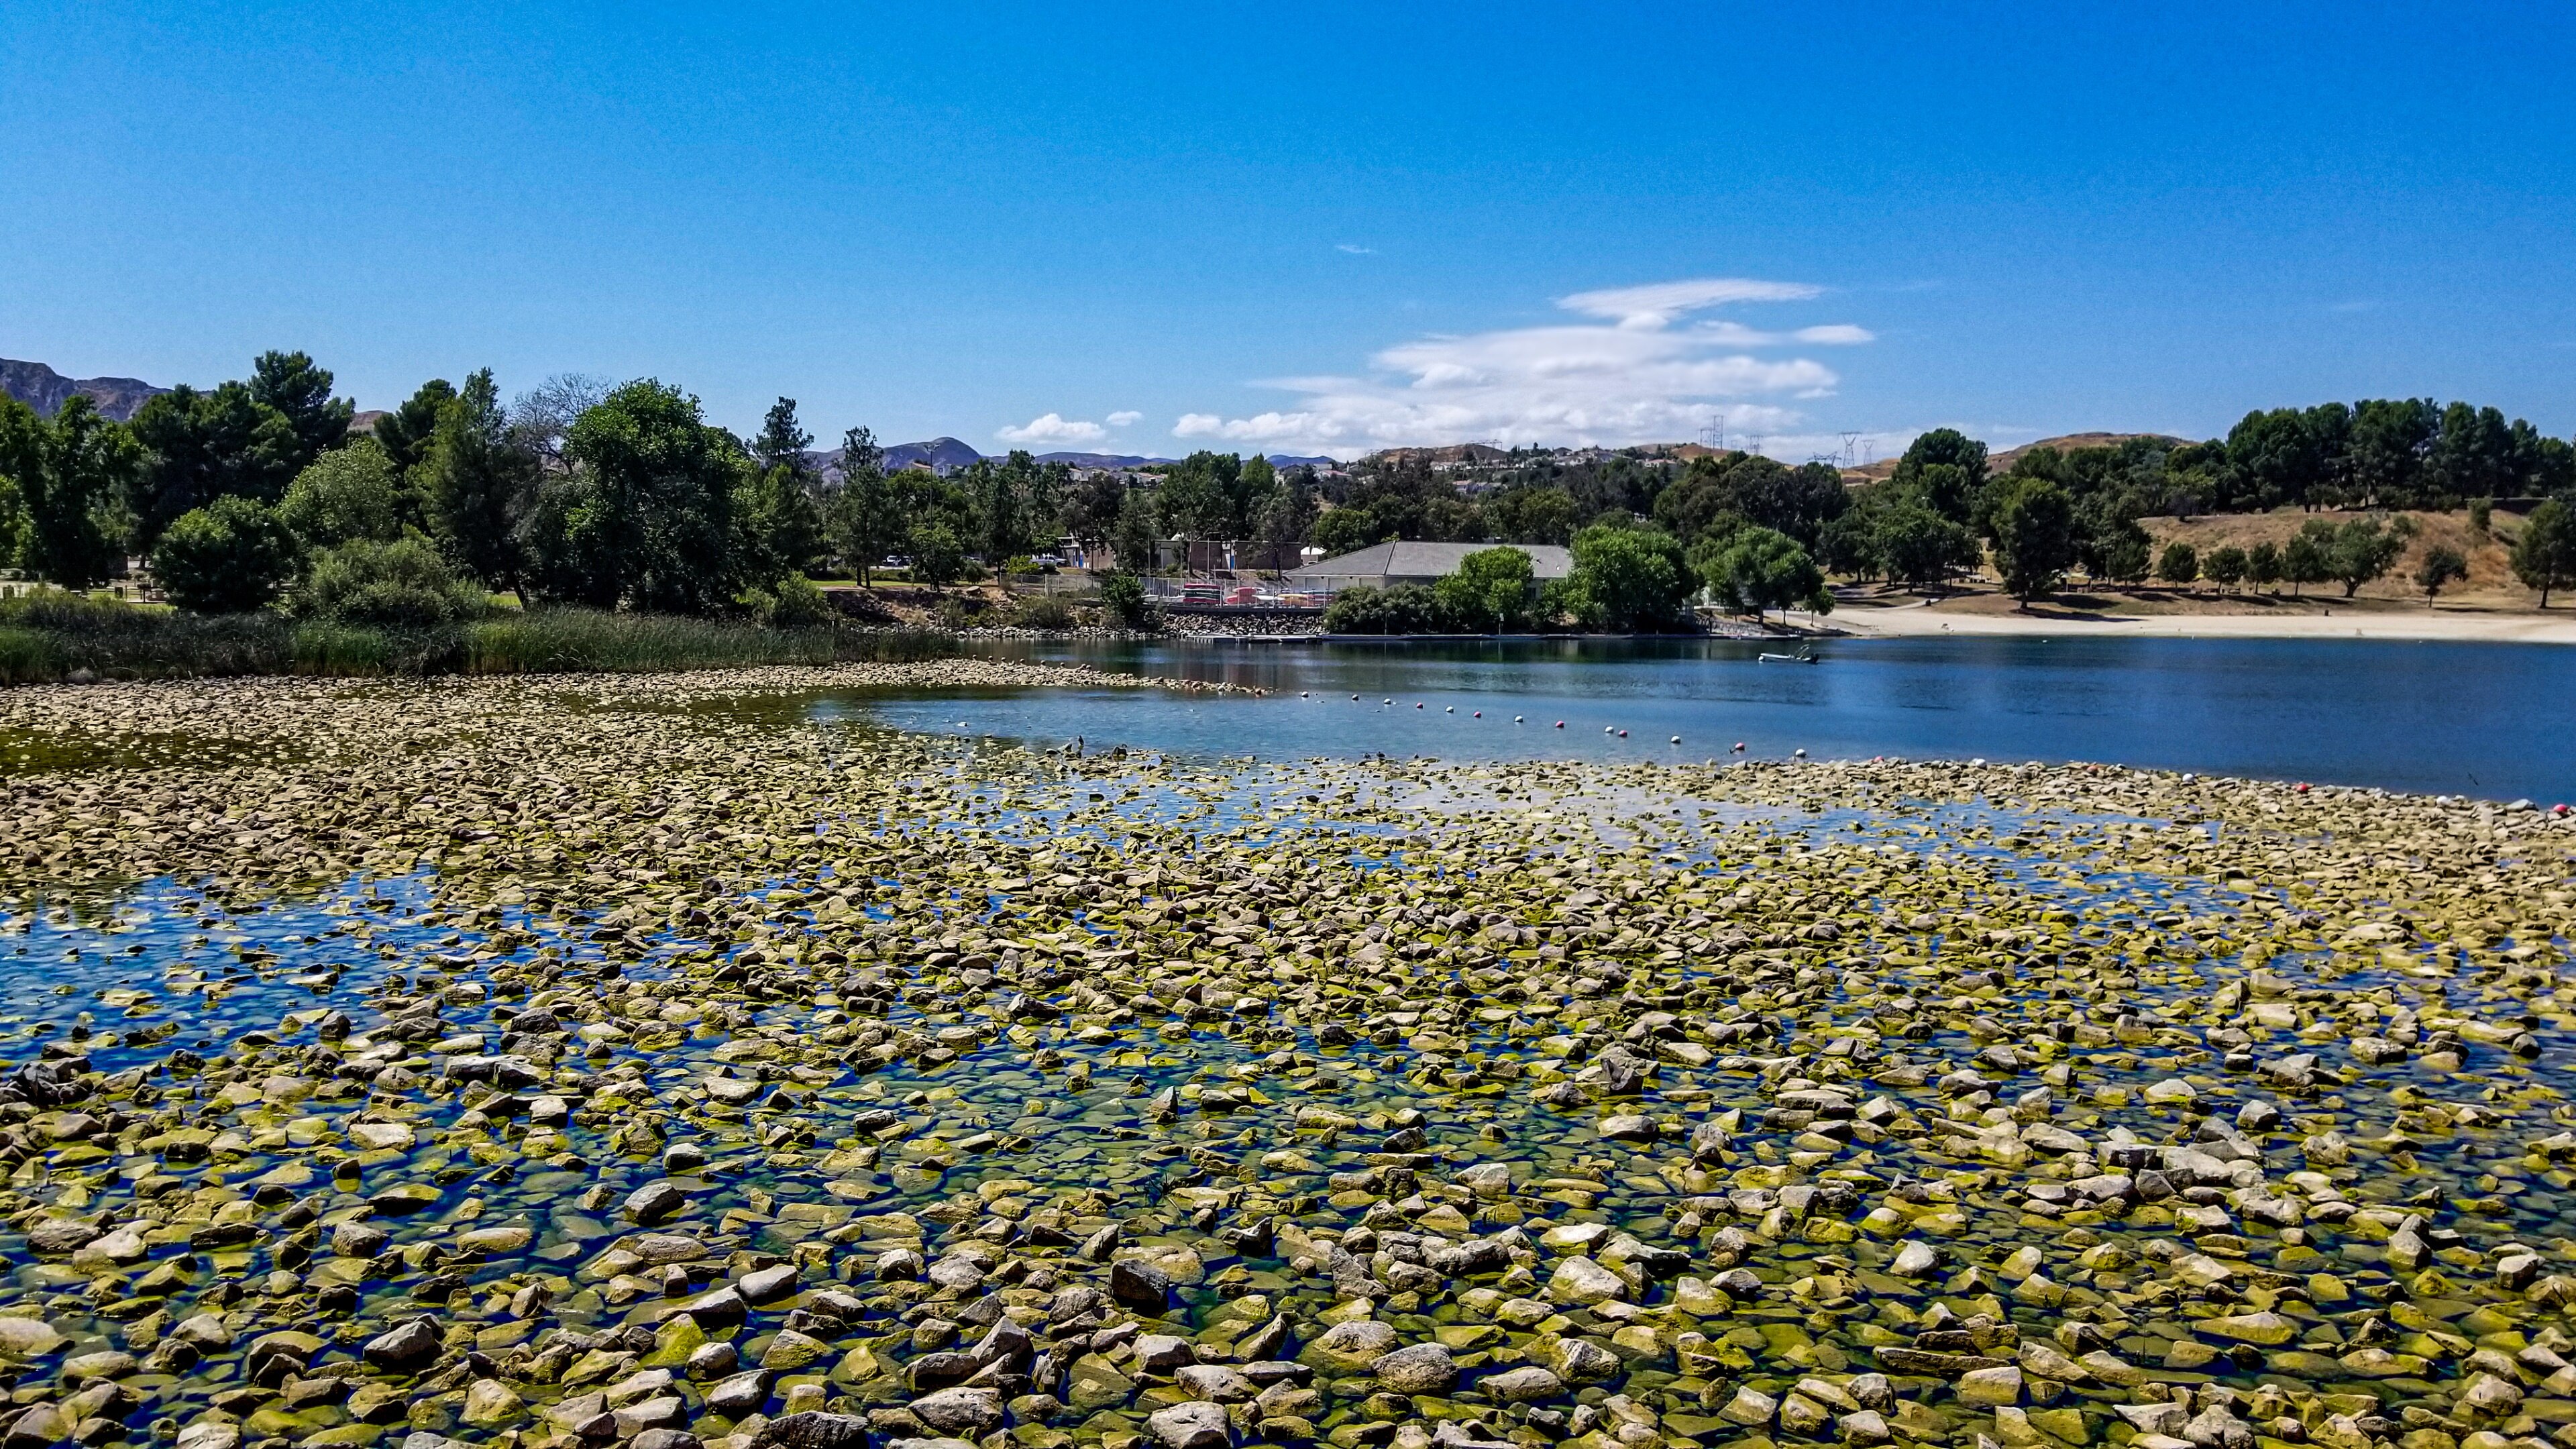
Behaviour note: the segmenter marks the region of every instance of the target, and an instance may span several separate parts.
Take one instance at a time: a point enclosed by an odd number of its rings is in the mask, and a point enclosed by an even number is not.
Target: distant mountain
[[[944,475],[981,460],[982,455],[968,445],[952,437],[943,436],[927,441],[892,445],[884,449],[884,466],[890,472],[910,467],[917,461],[926,461],[934,472]]]
[[[71,396],[88,396],[104,417],[125,422],[150,397],[169,391],[134,378],[102,377],[83,379],[67,379],[46,364],[0,358],[0,391],[32,408],[37,413],[50,418]]]
[[[1139,467],[1149,463],[1169,462],[1169,459],[1132,455],[1116,455],[1103,453],[1059,451],[1036,455],[1035,460],[1041,464],[1061,462],[1075,468],[1086,469],[1110,469]]]

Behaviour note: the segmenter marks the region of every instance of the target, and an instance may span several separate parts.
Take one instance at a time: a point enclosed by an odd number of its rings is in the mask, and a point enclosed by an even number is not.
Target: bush
[[[362,438],[346,447],[326,453],[298,474],[277,507],[277,516],[307,548],[329,548],[358,539],[390,541],[401,536],[401,497],[395,471],[383,448],[371,438]]]
[[[1391,635],[1450,632],[1451,621],[1438,593],[1428,586],[1411,584],[1382,589],[1361,584],[1338,592],[1323,616],[1327,633]]]
[[[300,617],[403,629],[437,628],[477,618],[488,610],[488,594],[478,582],[460,576],[426,540],[414,537],[387,544],[360,537],[316,555],[307,581],[295,591],[294,610]]]
[[[2204,561],[2203,570],[2207,577],[2221,586],[2232,588],[2247,576],[2251,567],[2250,557],[2244,549],[2230,545],[2213,549]]]
[[[801,573],[791,573],[769,588],[754,586],[737,595],[737,602],[745,605],[762,624],[779,629],[809,629],[829,623],[834,615],[830,604],[819,587]]]
[[[1158,626],[1158,617],[1147,600],[1142,582],[1134,572],[1122,570],[1106,575],[1100,587],[1102,605],[1112,623],[1121,628],[1135,630],[1148,630]]]
[[[2198,554],[2191,544],[2176,542],[2167,545],[2160,555],[2157,566],[2157,576],[2166,583],[2179,586],[2194,582],[2201,575]]]
[[[298,551],[293,536],[268,508],[246,497],[230,495],[181,516],[165,531],[153,554],[153,573],[172,603],[183,611],[198,614],[248,613],[268,606],[297,571]]]
[[[2460,552],[2447,546],[2436,546],[2427,551],[2414,574],[2414,580],[2424,591],[2428,599],[2435,597],[2446,583],[2466,580],[2468,573],[2466,561]]]
[[[1030,629],[1057,630],[1070,628],[1073,624],[1073,612],[1067,601],[1058,596],[1041,594],[1022,597],[1015,605],[1012,622],[1018,627]]]

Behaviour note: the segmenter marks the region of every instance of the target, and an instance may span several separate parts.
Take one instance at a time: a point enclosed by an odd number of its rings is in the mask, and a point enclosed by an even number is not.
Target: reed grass
[[[867,630],[837,623],[802,629],[775,629],[748,622],[552,607],[505,613],[445,628],[409,630],[290,618],[281,614],[204,617],[69,596],[40,596],[0,603],[0,684],[55,682],[77,678],[149,679],[292,674],[338,677],[665,671],[778,664],[908,661],[956,655],[954,637],[926,631]]]

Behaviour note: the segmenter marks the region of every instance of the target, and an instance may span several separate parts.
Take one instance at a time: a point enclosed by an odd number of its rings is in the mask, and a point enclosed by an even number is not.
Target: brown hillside
[[[2468,580],[2444,586],[2439,602],[2506,608],[2529,608],[2536,596],[2513,577],[2508,551],[2524,520],[2500,510],[2493,513],[2488,534],[2477,533],[2463,512],[2411,512],[2419,532],[2390,574],[2362,588],[2360,598],[2421,599],[2422,594],[2410,577],[2428,549],[2446,545],[2459,551],[2469,566]],[[2305,512],[2289,509],[2266,513],[2205,515],[2186,520],[2169,517],[2144,517],[2139,523],[2153,537],[2157,555],[2168,542],[2189,542],[2204,559],[2212,549],[2230,545],[2249,549],[2262,541],[2284,546],[2306,521],[2317,518],[2339,525],[2347,519],[2371,515],[2338,511]],[[2303,593],[2339,599],[2342,586],[2329,584],[2307,587]],[[2194,588],[2218,595],[2217,586],[2204,581]]]

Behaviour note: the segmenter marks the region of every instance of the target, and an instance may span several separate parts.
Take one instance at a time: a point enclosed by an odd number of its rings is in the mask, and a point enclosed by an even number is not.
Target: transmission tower
[[[1857,447],[1861,434],[1856,431],[1842,431],[1840,435],[1842,446],[1839,459],[1840,466],[1848,468],[1857,466]]]
[[[1713,451],[1723,452],[1725,448],[1725,430],[1722,424],[1705,427],[1697,434],[1700,445]]]

